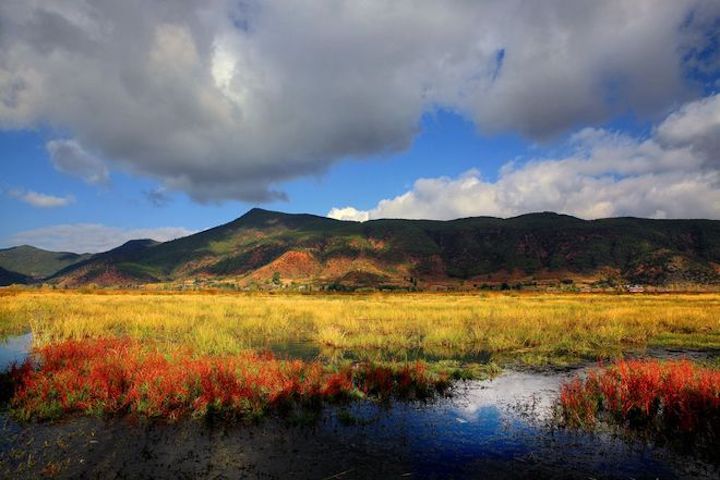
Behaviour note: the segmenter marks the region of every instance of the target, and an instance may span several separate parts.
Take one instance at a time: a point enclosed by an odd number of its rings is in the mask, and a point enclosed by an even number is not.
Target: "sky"
[[[360,221],[381,218],[449,219],[483,215],[509,217],[536,211],[554,211],[589,219],[619,216],[720,219],[720,4],[717,0],[547,1],[393,0],[212,0],[206,1],[4,0],[0,10],[0,248],[24,244],[60,251],[95,252],[107,250],[134,238],[173,239],[230,221],[254,207]]]

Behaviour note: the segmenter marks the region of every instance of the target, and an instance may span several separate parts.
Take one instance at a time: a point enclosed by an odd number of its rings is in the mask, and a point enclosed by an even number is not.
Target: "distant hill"
[[[0,286],[6,286],[16,284],[26,284],[31,282],[33,280],[31,278],[19,273],[7,270],[1,267],[0,268]]]
[[[476,286],[515,282],[613,282],[645,284],[692,283],[720,283],[720,221],[702,220],[653,220],[633,218],[617,218],[588,221],[553,213],[535,213],[507,219],[479,217],[445,221],[413,220],[375,220],[362,223],[336,220],[307,214],[290,214],[253,209],[234,221],[184,238],[162,243],[145,240],[132,241],[113,250],[74,262],[51,276],[50,281],[63,285],[122,285],[139,283],[226,280],[242,285],[290,282],[345,288],[388,286],[415,288],[457,284]]]
[[[52,275],[64,268],[91,257],[90,254],[80,254],[65,252],[54,252],[41,249],[26,245],[4,249],[0,249],[0,267],[8,271],[15,272],[23,275],[32,279],[41,279]]]

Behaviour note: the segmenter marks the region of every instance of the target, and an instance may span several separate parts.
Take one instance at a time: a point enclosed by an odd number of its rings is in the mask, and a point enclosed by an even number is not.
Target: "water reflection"
[[[451,396],[426,403],[417,402],[386,404],[358,402],[322,410],[316,422],[299,426],[284,418],[270,418],[253,425],[241,424],[206,425],[191,421],[176,424],[134,423],[126,418],[108,419],[78,417],[51,424],[17,424],[0,412],[0,477],[34,461],[39,470],[43,465],[68,462],[60,477],[150,477],[154,478],[215,477],[283,478],[293,476],[297,478],[383,478],[387,477],[440,478],[695,478],[718,476],[717,465],[704,463],[697,455],[686,455],[635,440],[617,437],[606,431],[598,433],[560,430],[553,423],[553,410],[562,383],[583,371],[538,373],[507,370],[495,380],[458,382]],[[429,353],[419,350],[384,353],[372,350],[361,353],[321,347],[308,341],[262,345],[280,357],[328,360],[398,360],[431,359]],[[10,338],[0,344],[0,371],[26,358],[32,342],[32,333]],[[61,450],[42,448],[47,445],[67,445]],[[478,352],[474,361],[491,360]],[[30,469],[30,477],[41,472]]]
[[[650,445],[620,439],[609,434],[559,430],[553,424],[553,409],[561,384],[572,374],[547,374],[508,372],[494,380],[466,382],[453,396],[428,405],[418,404],[397,404],[387,411],[378,405],[364,404],[351,406],[349,415],[357,420],[354,428],[334,427],[343,441],[386,449],[388,457],[405,458],[414,478],[537,478],[546,476],[564,478],[674,478],[687,475],[692,478],[684,468],[695,462]],[[337,418],[339,424],[347,424],[346,414]]]
[[[534,422],[549,421],[552,414],[552,409],[560,390],[561,385],[572,376],[582,372],[547,374],[508,371],[494,380],[481,382],[470,382],[460,387],[454,403],[459,415],[468,420],[476,418],[483,409],[494,408],[509,416],[520,415]]]
[[[717,476],[718,470],[693,457],[681,456],[662,448],[601,434],[557,430],[552,423],[552,407],[561,384],[571,373],[540,374],[523,372],[507,372],[493,381],[468,381],[457,386],[453,396],[432,401],[387,404],[367,402],[324,408],[315,422],[298,424],[287,418],[268,418],[256,423],[204,423],[190,420],[176,423],[142,422],[127,418],[74,417],[62,422],[18,424],[0,415],[0,477],[24,467],[28,477],[37,477],[44,465],[61,464],[60,478],[336,478],[345,480],[355,478],[703,478]],[[50,450],[43,445],[59,445]]]
[[[13,362],[20,363],[26,359],[29,353],[32,343],[33,336],[31,332],[23,335],[9,337],[3,341],[0,341],[0,372],[6,370]]]

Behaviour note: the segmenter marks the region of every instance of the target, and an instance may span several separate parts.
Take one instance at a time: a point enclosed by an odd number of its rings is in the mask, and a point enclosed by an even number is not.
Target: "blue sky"
[[[479,168],[491,179],[495,178],[500,165],[539,150],[530,143],[515,135],[480,136],[472,123],[453,113],[442,111],[423,116],[420,133],[407,151],[364,158],[349,158],[332,166],[325,172],[283,183],[289,199],[270,202],[229,201],[201,203],[193,201],[181,192],[170,193],[166,203],[155,205],[146,194],[159,186],[158,182],[121,171],[113,171],[109,185],[99,186],[87,184],[82,179],[59,172],[53,167],[45,146],[51,135],[42,131],[7,131],[0,133],[0,150],[10,161],[3,164],[3,189],[7,192],[18,188],[61,197],[72,195],[75,201],[61,208],[38,208],[8,194],[0,196],[0,210],[2,217],[11,220],[0,225],[0,238],[7,239],[19,231],[34,229],[54,224],[99,223],[124,228],[150,228],[162,225],[180,226],[193,230],[201,230],[232,220],[254,206],[288,212],[324,215],[336,205],[355,205],[360,208],[371,208],[378,199],[396,196],[411,187],[418,177],[455,176],[473,168]],[[10,246],[6,239],[4,246]]]
[[[628,215],[657,218],[720,218],[720,177],[717,150],[720,126],[718,31],[720,11],[716,2],[699,0],[680,5],[582,2],[566,11],[560,1],[520,8],[509,1],[474,6],[461,2],[369,2],[362,8],[348,3],[340,10],[330,2],[306,0],[292,6],[271,2],[240,11],[233,1],[214,1],[204,8],[181,4],[172,8],[151,2],[115,8],[111,2],[59,2],[51,6],[10,1],[0,12],[7,33],[0,37],[0,248],[28,242],[43,248],[98,252],[140,235],[165,240],[230,221],[254,206],[289,212],[305,212],[351,220],[391,217],[448,219],[474,215],[510,216],[547,209],[586,218]],[[132,20],[142,13],[145,23]]]

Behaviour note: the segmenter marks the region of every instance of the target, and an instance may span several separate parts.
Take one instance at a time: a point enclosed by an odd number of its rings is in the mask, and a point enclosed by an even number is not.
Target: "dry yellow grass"
[[[21,291],[0,296],[0,334],[15,333],[31,329],[38,343],[61,339],[122,335],[165,342],[169,345],[186,344],[203,353],[230,353],[274,343],[293,341],[309,342],[325,348],[349,351],[356,355],[369,352],[402,352],[418,350],[438,358],[450,358],[482,352],[489,352],[536,364],[616,355],[620,351],[654,345],[694,348],[720,348],[720,294],[673,295],[560,295],[556,294],[514,295],[407,294],[403,295],[332,296],[217,294],[166,294],[50,292]]]

